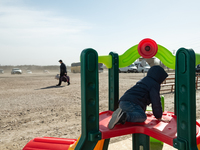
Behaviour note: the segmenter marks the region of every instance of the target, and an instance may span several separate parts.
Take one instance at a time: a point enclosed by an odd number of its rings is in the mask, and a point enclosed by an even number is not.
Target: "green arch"
[[[141,57],[137,50],[138,46],[139,45],[136,45],[130,48],[121,55],[119,55],[119,68],[122,68],[130,65],[136,60]],[[162,46],[158,44],[158,50],[155,56],[156,57],[166,66],[169,68],[174,69],[175,69],[175,66],[176,58],[169,50]],[[99,63],[103,63],[105,64],[107,68],[112,68],[112,59],[111,55],[106,55],[108,56],[100,56],[98,57],[98,61]],[[200,64],[200,54],[197,54],[196,52],[196,65],[199,64]]]

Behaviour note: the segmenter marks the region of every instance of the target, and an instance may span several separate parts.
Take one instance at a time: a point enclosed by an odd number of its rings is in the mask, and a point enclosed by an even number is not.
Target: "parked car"
[[[31,70],[27,70],[28,75],[29,74],[32,74],[32,71]]]
[[[150,67],[147,63],[143,66],[140,62],[137,66],[137,72],[149,72],[147,71],[151,68]]]
[[[22,70],[18,68],[13,68],[11,72],[11,74],[22,74]]]
[[[4,72],[4,70],[2,69],[0,69],[0,74],[3,74]]]
[[[130,73],[131,72],[137,72],[137,66],[136,68],[135,64],[130,64],[132,65],[127,66],[129,67],[119,68],[119,72],[126,72]]]
[[[42,71],[45,73],[51,73],[47,70]]]

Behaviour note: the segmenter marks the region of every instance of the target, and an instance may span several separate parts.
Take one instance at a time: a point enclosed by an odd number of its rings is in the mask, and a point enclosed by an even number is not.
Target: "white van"
[[[150,68],[149,64],[147,62],[144,66],[140,63],[138,63],[137,66],[137,72],[148,72],[148,71]]]
[[[129,67],[119,68],[119,73],[123,72],[127,73],[126,72],[130,73],[131,72],[135,72],[136,74],[137,70],[137,66],[136,68],[135,64],[130,64],[132,65],[127,66]]]

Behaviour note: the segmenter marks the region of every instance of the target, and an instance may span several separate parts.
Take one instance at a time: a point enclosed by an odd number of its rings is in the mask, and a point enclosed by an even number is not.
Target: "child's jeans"
[[[130,122],[144,122],[146,119],[147,118],[145,113],[143,109],[139,105],[132,103],[128,101],[120,101],[119,106],[125,113],[126,111],[127,116],[127,120],[125,121]]]

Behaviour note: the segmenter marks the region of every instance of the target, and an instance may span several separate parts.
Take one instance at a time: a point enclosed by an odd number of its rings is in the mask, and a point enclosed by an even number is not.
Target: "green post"
[[[101,137],[101,134],[99,130],[99,99],[98,70],[98,55],[96,51],[92,49],[86,49],[82,51],[81,56],[81,101],[82,121],[82,130],[81,137],[75,149],[76,150],[93,150],[99,139],[100,141]]]
[[[108,91],[109,89],[109,108],[108,108],[109,110],[114,111],[118,108],[119,92],[119,61],[118,54],[111,52],[108,54],[112,56],[112,68],[109,69],[109,79],[108,77],[109,86]],[[110,139],[105,139],[103,150],[107,150],[108,148],[109,143]]]
[[[133,150],[149,150],[150,148],[150,139],[148,135],[136,133],[134,134],[132,134],[132,146]]]
[[[163,113],[165,109],[164,99],[164,96],[162,94],[161,98],[161,102]]]
[[[112,56],[112,68],[109,69],[109,110],[114,111],[118,108],[119,92],[119,61],[118,54],[111,52],[108,54]]]
[[[108,150],[109,143],[110,139],[105,139],[104,142],[103,149],[101,150]]]
[[[177,117],[177,137],[173,142],[173,146],[178,149],[181,150],[197,150],[196,139],[196,103],[195,82],[195,54],[193,50],[189,50],[182,48],[180,49],[179,49],[176,55],[176,61],[175,88],[175,109]]]

